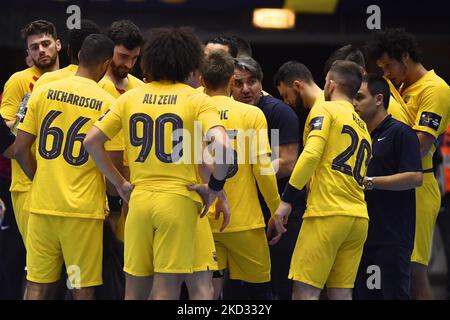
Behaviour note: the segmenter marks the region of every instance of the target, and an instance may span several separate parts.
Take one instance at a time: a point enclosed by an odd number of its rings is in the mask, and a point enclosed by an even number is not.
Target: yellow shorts
[[[270,275],[271,265],[269,248],[264,227],[256,229],[236,232],[222,233],[214,233],[219,266],[219,270],[228,269],[230,279],[240,280],[252,283],[263,283],[271,281]]]
[[[312,217],[303,219],[303,221],[292,258],[289,274],[288,278],[322,289],[326,283],[328,288],[353,288],[368,231],[368,219],[348,216],[329,216],[327,217]]]
[[[218,267],[216,250],[213,236],[207,215],[203,219],[199,216],[198,220],[196,237],[195,242],[194,264],[193,268],[194,272],[207,271],[214,271],[219,270]]]
[[[11,191],[11,198],[13,206],[16,221],[19,231],[22,236],[23,241],[26,249],[27,229],[30,212],[26,209],[25,210],[25,205],[28,200],[30,192],[25,192]]]
[[[102,261],[103,239],[103,220],[98,219],[72,218],[31,213],[29,219],[27,244],[27,280],[38,283],[54,283],[60,279],[62,264],[65,263],[70,284],[74,288],[81,288],[102,285]]]
[[[144,189],[135,188],[132,193],[129,204],[129,210],[125,224],[124,259],[124,271],[133,276],[142,277],[151,276],[155,273],[193,273],[195,241],[200,204],[187,197],[175,194],[148,191]]]
[[[424,173],[424,181],[422,186],[416,189],[416,221],[414,247],[413,252],[411,257],[411,261],[427,266],[429,262],[432,237],[437,217],[440,209],[441,201],[441,197],[439,187],[433,173]]]

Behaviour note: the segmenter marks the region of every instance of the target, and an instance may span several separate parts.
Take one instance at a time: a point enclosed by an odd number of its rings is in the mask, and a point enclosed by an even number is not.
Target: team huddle
[[[190,299],[342,299],[418,299],[430,297],[427,273],[433,229],[440,206],[440,193],[433,172],[432,157],[439,139],[450,123],[450,88],[438,75],[423,68],[414,37],[400,29],[389,29],[376,32],[367,44],[368,53],[385,75],[366,73],[363,53],[351,45],[338,49],[325,64],[325,87],[320,89],[307,66],[291,60],[280,67],[273,80],[284,102],[262,90],[263,69],[252,57],[250,45],[238,37],[217,37],[203,44],[190,28],[154,28],[145,39],[136,25],[128,20],[115,21],[104,35],[93,21],[83,20],[80,29],[68,30],[68,66],[59,70],[60,42],[52,23],[38,19],[21,30],[34,66],[14,74],[5,84],[0,113],[17,137],[6,153],[12,157],[11,199],[16,222],[26,248],[26,280],[24,299],[55,299],[58,284],[67,274],[74,299],[96,299],[95,288],[102,285],[104,227],[110,229],[123,244],[125,299],[179,299],[184,285]],[[367,287],[368,268],[374,264],[381,269],[381,287],[374,291]],[[130,74],[140,56],[142,80]]]

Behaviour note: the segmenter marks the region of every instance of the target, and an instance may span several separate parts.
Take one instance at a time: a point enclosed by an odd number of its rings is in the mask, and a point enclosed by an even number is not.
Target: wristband
[[[109,210],[115,212],[120,212],[121,210],[122,204],[122,200],[120,196],[113,196],[107,195]]]
[[[221,191],[223,189],[226,179],[220,180],[216,179],[213,175],[212,173],[211,175],[208,184],[209,188],[217,192]]]
[[[288,203],[292,204],[295,198],[301,195],[302,191],[297,189],[294,187],[289,183],[288,183],[285,188],[283,193],[281,197],[281,200]]]

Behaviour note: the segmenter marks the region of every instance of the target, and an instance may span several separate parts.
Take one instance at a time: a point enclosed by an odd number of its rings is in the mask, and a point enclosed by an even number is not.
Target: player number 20
[[[363,164],[365,158],[365,164],[366,169],[370,160],[371,154],[371,145],[366,139],[362,139],[359,145],[359,138],[356,131],[351,127],[347,125],[344,125],[341,133],[350,135],[351,139],[351,145],[346,149],[333,160],[332,165],[332,169],[336,170],[350,176],[353,176],[359,185],[362,186],[364,177],[361,173],[362,164]],[[345,163],[353,156],[357,150],[355,166],[353,169],[349,164]]]

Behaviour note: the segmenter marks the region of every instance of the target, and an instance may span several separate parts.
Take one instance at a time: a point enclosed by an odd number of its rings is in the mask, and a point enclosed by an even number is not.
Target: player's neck
[[[70,64],[74,65],[78,65],[79,64],[79,60],[76,59],[72,57],[70,63]]]
[[[112,81],[116,88],[124,90],[127,88],[128,84],[128,77],[122,78],[115,76],[112,71],[110,67],[107,72],[107,74],[108,78]]]
[[[330,99],[330,101],[346,101],[352,104],[353,104],[353,102],[348,96],[344,94],[339,92],[340,91],[334,91],[331,96]]]
[[[205,93],[209,96],[213,97],[214,96],[225,96],[229,97],[231,94],[231,93],[230,89],[226,88],[220,88],[216,90],[212,90],[207,88],[205,88]]]
[[[87,78],[96,82],[100,81],[101,80],[97,77],[99,76],[97,72],[96,72],[90,68],[84,68],[83,66],[79,66],[77,71],[75,75],[81,77]]]
[[[384,120],[387,116],[388,115],[386,111],[381,111],[377,113],[373,118],[366,122],[369,133],[373,133],[371,132],[376,129]]]
[[[429,71],[425,69],[425,67],[420,63],[416,63],[411,66],[410,69],[405,78],[403,88],[406,88],[418,81],[420,79]]]
[[[313,83],[310,88],[307,92],[306,98],[305,105],[306,108],[311,109],[318,97],[323,94],[321,89],[317,85],[316,83]]]

